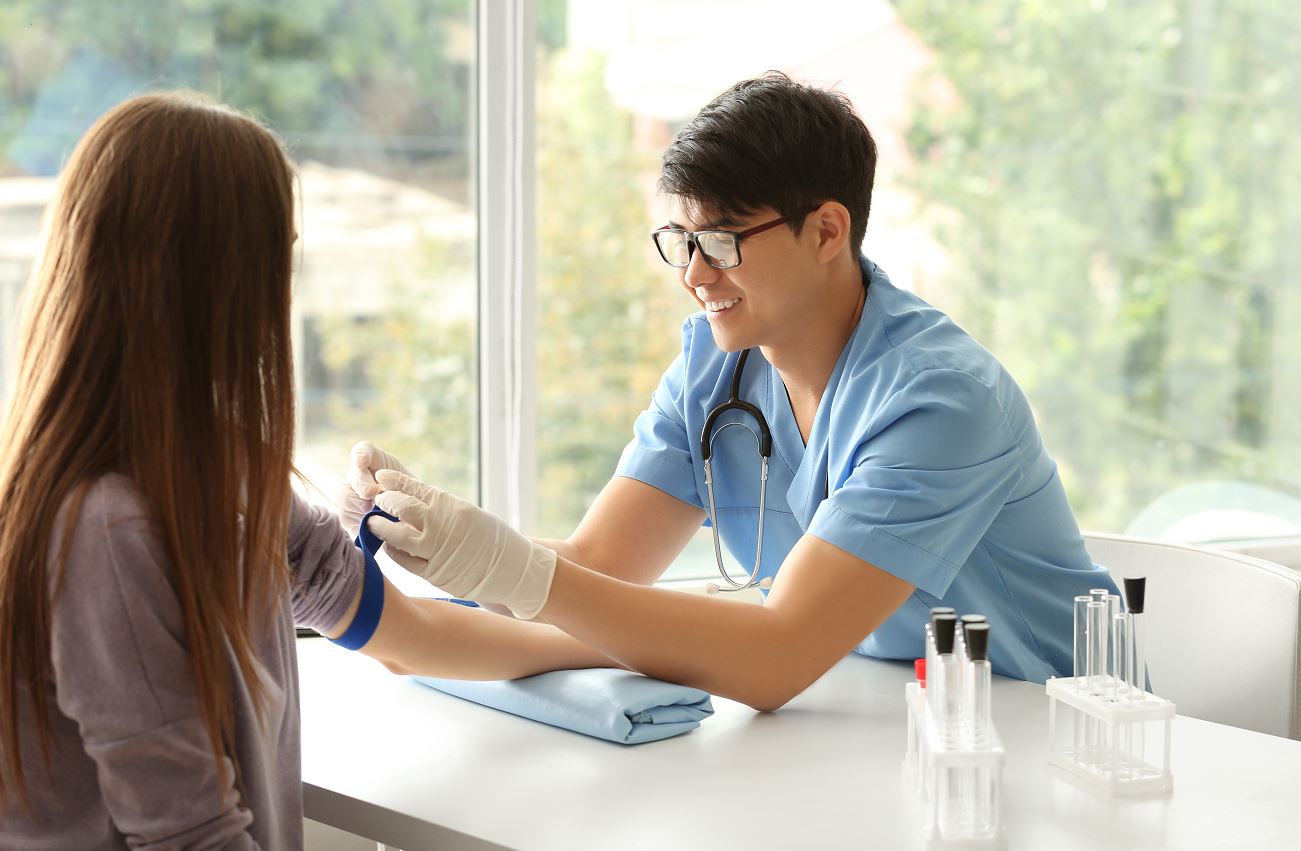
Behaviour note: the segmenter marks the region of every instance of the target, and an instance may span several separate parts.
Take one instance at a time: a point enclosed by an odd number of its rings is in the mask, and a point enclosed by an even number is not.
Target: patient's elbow
[[[403,676],[410,675],[412,672],[397,661],[388,659],[378,659],[388,671],[394,674]]]

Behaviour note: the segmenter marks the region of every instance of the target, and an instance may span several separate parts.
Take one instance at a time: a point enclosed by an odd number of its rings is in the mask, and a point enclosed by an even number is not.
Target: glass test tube
[[[988,656],[989,624],[982,622],[969,622],[965,627],[968,651],[971,660],[968,664],[969,731],[968,736],[969,746],[976,749],[987,748],[991,742],[992,721],[991,712],[992,671]],[[995,815],[992,771],[986,766],[977,766],[968,770],[968,782],[962,789],[971,812],[971,832],[976,835],[984,835],[992,830]]]
[[[991,720],[991,666],[988,657],[989,624],[981,623],[967,625],[968,649],[971,659],[968,665],[968,700],[969,710],[967,714],[969,721],[968,741],[971,745],[979,747],[987,744]]]
[[[1095,599],[1087,604],[1088,616],[1087,672],[1089,694],[1101,694],[1106,671],[1108,644],[1108,626],[1106,619],[1108,603]]]
[[[1114,629],[1116,616],[1122,612],[1121,597],[1116,594],[1109,594],[1105,600],[1108,604],[1107,619],[1109,638],[1109,647],[1115,646],[1116,638]],[[1119,685],[1121,681],[1121,675],[1114,665],[1116,657],[1114,652],[1109,651],[1109,656],[1107,670],[1108,677],[1105,690],[1108,697],[1114,699],[1119,690]]]
[[[1096,588],[1090,590],[1090,594],[1093,600],[1107,604],[1110,593],[1108,589]],[[1109,631],[1110,627],[1110,616],[1109,612],[1104,612],[1103,617],[1103,633]],[[1096,694],[1102,691],[1103,681],[1099,680],[1098,682],[1091,684],[1091,691]],[[1105,677],[1107,667],[1109,660],[1104,656],[1101,666],[1100,674]]]
[[[934,629],[934,621],[937,616],[954,615],[954,609],[950,607],[933,607],[930,611],[931,618],[925,628],[925,654],[927,670],[927,686],[931,683],[932,672],[937,671]],[[928,691],[928,694],[933,694],[933,691]]]
[[[928,685],[934,685],[934,698],[930,703],[934,719],[946,746],[956,745],[958,727],[961,711],[961,671],[953,652],[957,617],[951,614],[941,614],[933,617],[932,624],[935,637],[937,670],[927,673]]]
[[[1127,609],[1130,616],[1128,639],[1133,643],[1128,695],[1131,700],[1142,701],[1147,697],[1148,682],[1144,643],[1145,637],[1145,620],[1144,616],[1146,581],[1145,577],[1128,577],[1123,580]],[[1141,777],[1148,771],[1144,724],[1132,725],[1132,733],[1126,744],[1126,754],[1131,777]]]
[[[965,628],[972,624],[987,622],[986,616],[979,614],[967,614],[961,616],[958,621],[957,638],[955,652],[958,652],[964,662],[969,661],[971,659],[967,646]]]
[[[922,683],[924,689],[928,683],[930,671],[933,670],[935,651],[934,637],[932,624],[928,622],[924,627],[924,657],[926,666],[927,678],[927,682]]]
[[[1074,667],[1075,687],[1078,692],[1087,691],[1088,673],[1087,659],[1088,607],[1093,597],[1084,595],[1074,597]],[[1091,729],[1090,718],[1083,712],[1077,710],[1072,712],[1073,722],[1073,750],[1076,755],[1084,753],[1087,748]]]
[[[1092,601],[1092,597],[1083,595],[1074,597],[1074,674],[1077,690],[1083,690],[1087,675],[1087,606]]]
[[[1127,612],[1114,614],[1112,622],[1112,666],[1113,699],[1117,701],[1128,700],[1130,671],[1132,659],[1132,646],[1130,627],[1131,615]],[[1119,752],[1119,759],[1112,763],[1119,775],[1116,779],[1126,779],[1130,777],[1134,760],[1133,746],[1134,738],[1131,724],[1124,724],[1115,728],[1117,737],[1112,746]]]
[[[1146,626],[1144,615],[1141,611],[1131,613],[1131,633],[1134,644],[1134,655],[1132,680],[1136,690],[1130,693],[1137,699],[1142,700],[1148,691],[1150,683],[1148,677],[1144,646]]]
[[[1114,696],[1117,700],[1127,698],[1131,674],[1130,671],[1132,659],[1132,643],[1130,631],[1131,615],[1127,613],[1117,613],[1112,616],[1111,645],[1111,670],[1114,684]]]
[[[1123,580],[1125,591],[1127,609],[1131,616],[1130,627],[1130,637],[1134,646],[1130,684],[1134,687],[1129,690],[1130,698],[1140,700],[1144,699],[1148,685],[1144,640],[1145,624],[1143,615],[1145,607],[1145,577],[1130,577]]]
[[[1108,636],[1106,617],[1108,606],[1107,602],[1095,598],[1087,604],[1088,639],[1086,660],[1088,684],[1088,695],[1100,695],[1103,689],[1107,662]],[[1105,747],[1103,725],[1099,720],[1090,716],[1086,724],[1086,739],[1085,750],[1091,760],[1100,758],[1102,751]]]

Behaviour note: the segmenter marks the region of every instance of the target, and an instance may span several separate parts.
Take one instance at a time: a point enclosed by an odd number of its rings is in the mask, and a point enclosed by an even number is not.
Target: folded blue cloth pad
[[[660,740],[688,732],[713,713],[710,695],[698,689],[672,684],[621,669],[595,668],[549,672],[517,680],[499,681],[473,681],[415,677],[418,682],[457,697],[540,722],[622,744],[638,744]],[[447,602],[476,607],[472,602],[448,598]]]
[[[691,730],[713,713],[709,694],[701,690],[668,683],[619,669],[598,668],[555,671],[510,681],[470,681],[415,677],[418,682],[452,695],[530,719],[621,744],[638,744],[668,738]]]
[[[418,682],[457,697],[540,722],[622,744],[637,744],[663,739],[687,732],[713,713],[710,695],[701,690],[668,683],[619,669],[584,669],[556,671],[510,681],[469,681],[414,677]],[[373,556],[383,543],[367,528],[366,521],[372,514],[396,520],[376,507],[362,520],[357,545]],[[477,608],[473,601],[446,599],[450,602]]]

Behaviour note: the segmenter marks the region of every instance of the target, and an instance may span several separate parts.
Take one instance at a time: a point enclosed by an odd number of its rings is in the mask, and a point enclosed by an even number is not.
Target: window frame
[[[536,328],[535,99],[536,0],[479,0],[477,4],[476,109],[475,205],[479,224],[478,253],[478,418],[477,441],[480,505],[525,532],[533,528],[536,514]]]

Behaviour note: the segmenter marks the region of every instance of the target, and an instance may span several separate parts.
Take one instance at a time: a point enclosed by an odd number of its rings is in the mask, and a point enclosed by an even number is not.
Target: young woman
[[[570,640],[536,635],[546,650],[529,662],[513,660],[500,647],[502,624],[516,642],[523,624],[449,605],[408,599],[387,585],[326,510],[310,506],[290,491],[294,422],[290,304],[294,212],[292,167],[274,136],[254,121],[195,94],[173,93],[142,96],[117,106],[92,127],[69,160],[49,214],[43,254],[30,282],[18,363],[0,433],[0,487],[6,512],[0,524],[0,848],[301,848],[302,826],[295,622],[340,637],[396,670],[443,676],[502,678],[591,663],[599,658]]]

